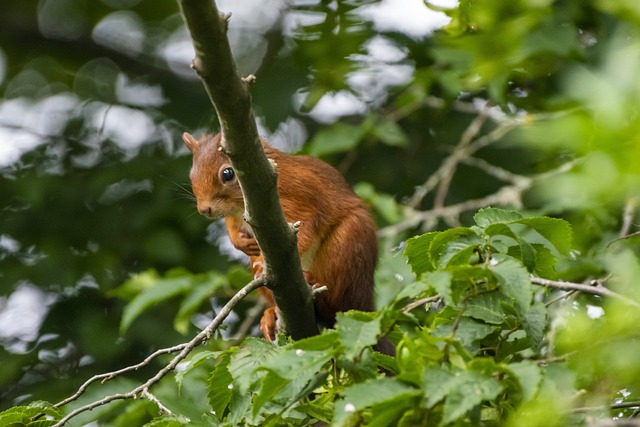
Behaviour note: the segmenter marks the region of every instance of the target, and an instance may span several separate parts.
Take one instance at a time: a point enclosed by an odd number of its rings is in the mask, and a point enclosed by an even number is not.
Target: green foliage
[[[326,330],[320,335],[303,340],[275,345],[262,339],[248,338],[238,345],[222,351],[197,351],[175,377],[178,384],[185,394],[196,383],[206,382],[207,391],[206,407],[200,409],[204,425],[306,425],[320,420],[337,426],[364,425],[495,425],[506,421],[522,407],[523,414],[534,414],[547,385],[570,373],[569,367],[562,363],[548,364],[537,361],[552,351],[546,335],[549,331],[549,308],[536,299],[530,275],[537,270],[537,263],[564,256],[570,249],[571,227],[564,221],[547,217],[526,217],[514,211],[487,208],[474,215],[475,225],[428,233],[408,240],[404,253],[417,280],[398,294],[389,310],[377,313],[347,312],[338,315],[335,330]],[[129,296],[138,316],[151,305],[140,306],[139,298],[157,301],[174,296],[161,290],[168,283],[186,279],[184,273],[174,273],[163,279],[155,273],[146,273],[130,280],[114,292]],[[394,360],[371,350],[371,346],[391,331],[397,346],[397,355]],[[569,341],[562,332],[558,339],[560,352],[570,351],[591,341]],[[401,310],[409,301],[432,297],[423,309]],[[162,417],[147,425],[180,425],[184,420]],[[561,393],[574,386],[572,382],[563,382],[554,393]],[[379,366],[397,374],[393,378],[381,374]],[[529,258],[523,257],[524,248],[531,253]],[[540,250],[546,251],[543,258],[536,257]],[[572,329],[571,337],[581,335]],[[158,286],[160,291],[150,294]]]
[[[41,427],[47,427],[52,425],[61,418],[60,411],[52,405],[46,402],[40,401],[35,401],[26,406],[16,406],[0,413],[0,426],[18,426]]]
[[[464,0],[452,8],[423,3],[451,19],[434,33],[411,34],[408,15],[399,27],[386,27],[367,15],[384,1],[267,3],[263,13],[234,11],[229,32],[241,73],[259,76],[251,92],[263,132],[277,142],[296,146],[337,166],[372,210],[381,230],[379,267],[376,276],[378,313],[340,313],[335,329],[296,343],[280,338],[277,346],[254,337],[230,341],[252,315],[253,296],[238,306],[213,338],[150,391],[175,414],[159,415],[158,406],[146,399],[122,400],[79,415],[69,425],[97,422],[103,425],[307,425],[319,421],[334,425],[560,426],[604,424],[636,416],[640,394],[637,279],[640,275],[638,226],[640,73],[640,13],[635,1]],[[134,388],[164,366],[170,356],[161,356],[142,369],[89,388],[79,400],[58,409],[49,404],[72,394],[88,377],[137,363],[154,350],[188,340],[250,276],[245,267],[231,264],[219,247],[221,229],[197,217],[186,184],[190,162],[178,135],[217,127],[206,95],[185,60],[175,59],[188,41],[175,2],[42,0],[37,2],[5,2],[0,19],[0,134],[0,290],[0,425],[49,425],[80,405]],[[606,286],[620,296],[606,297],[549,290],[531,283],[534,277]],[[370,349],[383,334],[397,345],[395,358]],[[350,109],[329,101],[333,97],[356,102]],[[33,299],[28,308],[18,304],[27,294]],[[16,327],[32,322],[30,333]],[[227,2],[230,8],[249,2]]]

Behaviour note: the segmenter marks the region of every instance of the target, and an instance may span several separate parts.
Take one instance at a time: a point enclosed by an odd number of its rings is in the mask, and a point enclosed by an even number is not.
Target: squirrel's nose
[[[209,206],[202,206],[197,208],[200,214],[208,218],[210,218],[212,215],[212,208]]]

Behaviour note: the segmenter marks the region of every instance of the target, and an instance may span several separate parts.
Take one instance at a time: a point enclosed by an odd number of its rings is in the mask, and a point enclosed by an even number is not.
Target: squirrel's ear
[[[198,144],[198,142],[190,133],[186,132],[182,134],[182,138],[185,144],[189,150],[193,153],[196,148]]]

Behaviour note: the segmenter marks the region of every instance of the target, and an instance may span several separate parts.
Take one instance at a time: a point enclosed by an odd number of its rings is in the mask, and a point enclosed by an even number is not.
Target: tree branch
[[[109,373],[97,375],[85,382],[73,396],[60,402],[54,406],[59,407],[77,399],[86,389],[88,385],[100,379],[107,381],[122,373],[137,369],[148,364],[154,358],[161,354],[165,354],[180,350],[179,354],[174,357],[171,361],[143,384],[126,393],[120,393],[108,396],[80,407],[72,411],[55,424],[54,427],[61,427],[72,418],[84,412],[117,400],[130,399],[140,397],[146,398],[157,405],[161,412],[172,413],[148,390],[170,372],[199,345],[207,341],[227,317],[238,302],[244,298],[251,292],[265,284],[265,278],[260,278],[252,281],[246,285],[233,296],[208,325],[204,329],[188,342],[172,347],[156,351],[141,363]]]
[[[267,268],[268,286],[272,291],[287,333],[295,339],[307,337],[318,333],[314,312],[313,299],[304,278],[300,263],[295,232],[287,223],[281,208],[277,187],[276,173],[264,154],[257,132],[248,85],[254,78],[242,79],[237,70],[226,35],[229,16],[221,16],[218,12],[215,3],[210,0],[179,0],[182,13],[192,38],[196,54],[192,67],[198,74],[216,110],[221,127],[222,145],[236,172],[245,202],[245,220],[250,224],[261,249]]]
[[[571,291],[577,291],[587,293],[604,297],[608,297],[617,299],[635,307],[640,308],[640,303],[636,301],[602,286],[601,281],[595,281],[595,286],[562,281],[557,281],[536,277],[532,277],[531,282],[536,285]]]
[[[463,202],[443,207],[420,211],[408,209],[408,215],[406,219],[402,221],[379,230],[377,234],[381,237],[395,237],[402,232],[419,226],[424,223],[430,223],[437,219],[452,216],[457,216],[464,212],[475,210],[489,206],[497,206],[513,205],[517,207],[521,206],[521,198],[523,193],[532,188],[535,183],[539,181],[558,174],[566,172],[574,167],[577,162],[573,161],[564,164],[553,170],[529,177],[513,174],[511,177],[512,184],[506,185],[502,187],[495,192],[486,196],[476,199],[467,200]],[[439,174],[440,170],[434,174]]]

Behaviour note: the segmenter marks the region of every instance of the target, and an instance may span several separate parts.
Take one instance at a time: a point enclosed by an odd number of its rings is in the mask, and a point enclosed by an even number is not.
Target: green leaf
[[[568,254],[570,251],[572,242],[573,234],[570,224],[566,221],[561,219],[545,217],[531,217],[529,218],[523,218],[513,222],[516,223],[523,224],[532,228],[541,235],[548,241],[562,254]]]
[[[243,342],[237,349],[231,358],[229,368],[240,394],[246,394],[255,378],[253,374],[255,370],[261,367],[263,363],[271,359],[280,349],[264,339],[254,338],[246,338]]]
[[[439,234],[439,232],[430,232],[420,236],[414,237],[407,240],[404,252],[414,274],[418,277],[425,272],[434,270],[435,266],[432,261],[429,254],[431,245],[433,241]]]
[[[531,303],[533,292],[529,274],[525,267],[514,259],[507,256],[497,255],[493,258],[498,262],[493,268],[494,274],[500,285],[500,292],[505,295],[513,299],[516,303],[516,308],[519,314],[519,317],[523,318]]]
[[[191,287],[191,277],[180,277],[178,278],[160,278],[156,280],[153,286],[143,291],[134,298],[124,309],[120,327],[122,335],[127,331],[133,321],[145,311],[161,302],[165,301],[188,291]]]
[[[446,304],[451,306],[455,306],[452,296],[451,281],[452,277],[451,273],[444,271],[435,271],[433,272],[429,272],[423,275],[422,280],[436,291],[437,294],[441,296]]]
[[[332,125],[317,132],[309,144],[309,154],[315,157],[321,157],[331,154],[340,153],[352,150],[357,146],[364,134],[362,127],[349,125],[341,122],[337,122]]]
[[[465,350],[473,355],[479,351],[481,340],[492,333],[497,329],[495,325],[489,325],[479,322],[467,317],[463,317],[459,321],[455,330],[455,338],[461,343]],[[453,331],[453,322],[446,324],[442,324],[433,331],[434,336],[439,337],[445,337],[450,336]]]
[[[490,400],[498,396],[503,388],[499,382],[492,378],[475,371],[458,371],[453,372],[437,367],[429,367],[423,375],[423,388],[426,399],[426,407],[431,408],[444,399],[443,423],[447,424],[461,418],[471,409],[483,401]]]
[[[474,222],[479,226],[485,228],[492,224],[501,223],[509,223],[517,220],[522,218],[522,216],[519,212],[512,210],[506,210],[495,208],[486,208],[478,211],[474,216]]]
[[[208,398],[209,404],[212,410],[212,414],[222,421],[223,420],[232,396],[233,390],[233,378],[229,370],[231,355],[229,352],[224,352],[219,359],[208,381]]]
[[[535,251],[535,267],[533,272],[540,277],[551,279],[557,278],[556,265],[558,261],[549,248],[541,244],[533,244],[532,246]]]
[[[185,425],[189,425],[190,421],[183,417],[169,416],[162,416],[164,417],[157,418],[145,424],[144,423],[144,427],[177,427]]]
[[[470,410],[483,401],[489,401],[496,398],[503,391],[503,387],[495,378],[488,377],[476,372],[461,372],[454,380],[455,386],[451,387],[445,402],[443,416],[443,423],[448,424],[462,417]]]
[[[261,386],[259,393],[254,398],[252,406],[252,416],[255,418],[259,413],[260,409],[283,389],[290,381],[281,377],[272,371],[268,371],[265,376],[261,378],[260,382]]]
[[[200,284],[191,289],[181,303],[179,310],[174,319],[174,327],[179,333],[186,334],[191,324],[191,318],[198,310],[203,303],[210,298],[215,291],[226,284],[224,277],[216,274],[211,274],[205,283]]]
[[[504,300],[504,297],[497,292],[490,292],[488,293],[483,293],[471,299],[468,303],[464,312],[464,315],[492,324],[498,325],[503,323],[505,315],[501,308],[501,304]]]
[[[433,239],[429,248],[429,255],[433,265],[441,267],[446,266],[446,262],[459,251],[471,245],[481,245],[483,242],[474,229],[463,227],[458,227],[438,233]]]
[[[535,268],[536,257],[536,253],[532,245],[528,242],[522,239],[518,239],[518,245],[510,247],[507,252],[509,256],[518,260],[530,271],[533,271]]]
[[[157,281],[160,280],[160,276],[156,270],[151,269],[138,274],[135,274],[118,287],[107,292],[107,296],[123,299],[121,300],[129,301],[142,292],[156,285]]]
[[[333,349],[317,350],[305,350],[298,348],[288,347],[275,354],[268,360],[262,364],[262,368],[272,371],[281,377],[290,381],[301,382],[303,387],[320,369],[320,368],[331,360],[334,355]]]
[[[512,363],[506,366],[506,369],[518,382],[522,391],[523,401],[524,402],[531,400],[537,395],[541,383],[542,377],[541,369],[536,362],[525,360],[520,362]]]
[[[386,145],[398,147],[403,147],[408,145],[408,139],[401,127],[395,122],[388,120],[383,120],[375,125],[373,128],[373,134],[382,142]]]
[[[530,344],[534,350],[538,349],[542,343],[546,326],[546,322],[547,310],[543,303],[539,302],[536,302],[527,310],[522,321],[524,330],[525,330]]]
[[[356,184],[353,189],[355,193],[369,205],[389,223],[395,223],[399,222],[402,216],[402,207],[393,196],[378,192],[372,184],[365,182],[361,182]]]
[[[401,301],[406,298],[416,299],[425,297],[425,296],[434,294],[432,286],[428,284],[423,281],[414,281],[403,287],[397,295],[395,299],[397,301]]]
[[[439,367],[429,367],[424,371],[422,385],[426,399],[425,406],[428,408],[433,408],[437,403],[441,401],[449,394],[450,390],[455,384],[454,382],[455,376],[449,371]]]
[[[363,348],[376,344],[381,331],[381,316],[374,316],[369,313],[354,311],[350,311],[345,313],[337,313],[336,318],[336,325],[335,327],[339,334],[341,342],[345,349],[345,356],[348,358],[354,358],[361,352]]]
[[[484,230],[484,234],[491,237],[500,236],[505,236],[510,238],[516,241],[520,240],[508,224],[504,223],[494,223],[487,226]]]
[[[322,334],[296,341],[291,344],[291,348],[295,349],[299,349],[307,351],[334,350],[334,352],[339,344],[339,333],[335,330],[325,329]]]
[[[407,405],[410,398],[420,395],[420,391],[393,378],[384,377],[368,380],[362,383],[355,384],[344,389],[343,398],[335,403],[335,416],[334,425],[342,426],[346,418],[351,414],[376,405],[391,401],[399,405],[403,403]]]
[[[479,241],[475,239],[464,239],[468,241],[453,242],[449,244],[445,253],[442,257],[442,262],[446,263],[446,267],[461,265],[468,265],[472,259],[478,259],[477,252],[481,246]]]
[[[443,340],[436,337],[425,327],[419,330],[420,335],[410,338],[405,337],[398,343],[396,359],[404,380],[418,384],[418,382],[425,367],[441,360],[443,356],[442,348]]]
[[[28,426],[47,427],[56,423],[62,416],[59,409],[48,402],[42,401],[35,401],[26,406],[16,406],[9,408],[4,411],[0,412],[0,426]],[[33,421],[33,418],[40,415],[45,415],[37,420]]]
[[[179,389],[180,389],[185,376],[192,370],[196,368],[208,360],[216,357],[221,353],[217,351],[199,351],[192,356],[188,361],[187,365],[182,369],[176,372],[175,379]]]

